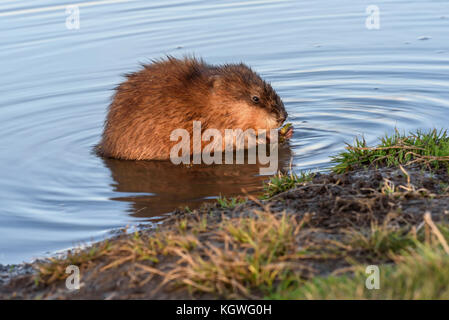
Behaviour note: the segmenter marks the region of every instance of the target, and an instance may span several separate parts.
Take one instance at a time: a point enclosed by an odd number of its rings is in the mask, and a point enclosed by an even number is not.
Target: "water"
[[[70,1],[3,1],[0,6],[0,263],[17,263],[103,237],[112,229],[149,221],[180,206],[194,207],[204,200],[213,199],[220,194],[231,195],[257,192],[266,177],[259,176],[256,166],[226,166],[183,168],[164,163],[103,160],[92,153],[92,147],[99,141],[106,110],[114,87],[123,80],[121,74],[136,70],[138,63],[169,54],[177,56],[194,53],[212,63],[245,61],[269,80],[283,99],[296,130],[289,149],[282,151],[281,166],[287,166],[292,155],[294,170],[327,168],[330,156],[338,152],[357,135],[362,134],[373,144],[378,136],[398,128],[407,130],[447,126],[449,117],[449,1],[361,1],[282,1],[278,0],[234,1],[82,1],[80,8],[80,30],[67,30],[65,5]],[[365,27],[366,6],[376,4],[380,10],[380,30],[370,30]]]

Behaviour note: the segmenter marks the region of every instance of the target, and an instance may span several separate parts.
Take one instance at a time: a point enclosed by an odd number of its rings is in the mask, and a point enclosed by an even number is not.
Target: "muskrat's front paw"
[[[288,128],[287,132],[284,137],[286,138],[284,139],[291,139],[293,135],[294,129],[293,131],[293,127],[289,127],[291,128]]]
[[[293,128],[291,123],[286,123],[279,131],[279,140],[280,142],[284,142],[289,139],[292,138],[293,134]]]

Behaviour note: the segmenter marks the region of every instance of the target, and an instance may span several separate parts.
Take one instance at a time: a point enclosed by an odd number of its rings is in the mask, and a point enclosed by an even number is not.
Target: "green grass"
[[[264,193],[262,197],[264,199],[270,198],[275,195],[296,187],[299,184],[311,181],[316,174],[309,171],[301,171],[299,177],[296,173],[292,172],[288,174],[284,174],[280,172],[272,177],[264,186]]]
[[[442,248],[423,244],[419,244],[416,248],[405,250],[402,254],[395,257],[396,265],[379,265],[380,289],[367,289],[365,284],[370,273],[366,272],[366,266],[358,266],[354,274],[348,274],[340,276],[317,277],[307,281],[292,281],[284,283],[280,286],[278,291],[265,298],[272,299],[449,299],[449,255]]]
[[[309,280],[287,277],[265,298],[270,299],[449,299],[449,249],[447,243],[449,239],[449,229],[447,224],[440,224],[434,227],[439,231],[423,228],[418,233],[412,228],[409,232],[401,228],[396,229],[385,226],[373,226],[370,232],[349,237],[348,250],[361,249],[373,253],[377,258],[376,262],[353,263],[353,268],[342,275],[331,275],[324,277],[314,277]],[[371,264],[378,266],[379,270],[379,289],[366,289],[366,283],[368,278],[372,273],[366,269]],[[389,257],[389,263],[380,263],[382,257]],[[436,232],[440,234],[441,238],[435,237]]]
[[[205,248],[202,252],[192,253],[192,257],[185,259],[186,265],[178,268],[173,273],[178,282],[188,286],[190,290],[213,293],[231,298],[253,297],[254,291],[265,291],[273,286],[274,282],[281,277],[284,270],[283,263],[294,253],[297,246],[295,240],[302,224],[292,217],[284,215],[277,217],[269,212],[258,212],[258,219],[248,218],[241,218],[224,220],[216,231],[216,239],[221,238],[226,245]]]
[[[416,163],[432,168],[449,167],[449,136],[446,130],[438,130],[434,129],[426,132],[422,131],[411,132],[409,135],[401,134],[397,130],[391,135],[387,135],[380,139],[380,144],[376,147],[369,147],[364,138],[356,138],[353,145],[347,145],[346,150],[331,158],[334,164],[333,171],[339,173],[343,173],[354,169],[366,167],[371,165],[378,166],[395,166]]]
[[[392,255],[400,252],[405,249],[416,247],[418,241],[415,235],[406,228],[393,228],[386,225],[379,226],[374,223],[368,231],[362,230],[357,230],[353,229],[349,236],[349,244],[354,248],[365,253],[372,257],[372,260],[387,259]]]
[[[218,199],[217,197],[217,202],[220,208],[227,209],[232,209],[236,207],[238,205],[246,202],[248,200],[245,198],[239,197],[235,197],[227,198],[223,196],[220,195]]]

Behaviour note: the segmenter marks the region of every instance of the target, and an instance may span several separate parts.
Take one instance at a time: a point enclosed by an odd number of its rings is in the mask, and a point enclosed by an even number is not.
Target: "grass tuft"
[[[246,198],[240,197],[235,197],[227,198],[223,196],[220,195],[218,199],[217,197],[217,202],[220,208],[227,209],[231,209],[235,208],[238,205],[246,202],[247,200]]]
[[[302,183],[310,182],[316,174],[309,171],[301,171],[299,175],[293,172],[286,174],[280,172],[272,177],[264,186],[264,193],[262,197],[263,199],[267,199],[272,197],[275,195],[291,189]]]
[[[346,150],[336,156],[332,157],[332,161],[335,165],[333,168],[334,172],[342,173],[359,168],[367,167],[372,165],[376,166],[390,166],[407,165],[417,163],[430,168],[449,167],[449,136],[446,130],[438,130],[434,129],[427,132],[421,131],[412,132],[408,135],[402,134],[396,130],[394,134],[384,136],[377,147],[369,147],[364,138],[356,138],[353,145],[347,144]]]
[[[244,297],[248,298],[252,297],[254,289],[265,291],[270,290],[276,280],[281,277],[285,267],[284,262],[290,255],[295,253],[296,248],[295,241],[302,224],[293,217],[284,214],[278,217],[268,212],[258,212],[257,218],[236,218],[223,220],[216,234],[215,238],[224,243],[224,247],[214,245],[210,243],[206,244],[204,250],[195,252],[188,256],[183,256],[178,262],[179,266],[167,274],[167,279],[180,285],[186,286],[193,292],[214,293],[219,296],[224,296],[230,298]]]
[[[371,259],[379,261],[379,260],[387,260],[392,256],[390,255],[398,253],[408,248],[412,248],[416,247],[417,240],[415,235],[406,228],[398,228],[392,227],[386,224],[380,226],[374,222],[369,230],[358,230],[352,229],[349,233],[349,242],[352,247],[371,256]]]
[[[379,289],[368,289],[366,284],[373,271],[368,271],[368,267],[373,265],[366,263],[359,263],[350,268],[352,272],[341,275],[332,275],[325,277],[315,277],[307,281],[286,278],[277,289],[265,298],[272,299],[397,299],[449,299],[449,288],[447,284],[449,280],[449,247],[447,243],[449,239],[449,230],[447,225],[440,224],[437,228],[431,218],[427,212],[424,216],[425,236],[417,236],[414,227],[410,233],[397,228],[390,228],[386,225],[373,227],[368,235],[359,235],[351,239],[349,247],[357,246],[381,256],[387,253],[394,264],[383,264],[378,259],[376,265],[379,269]]]
[[[367,278],[371,273],[367,272],[367,266],[358,266],[353,274],[348,274],[340,276],[317,277],[307,282],[294,282],[266,298],[273,299],[354,299],[358,300],[373,299],[393,299],[397,300],[412,299],[428,300],[433,299],[449,299],[449,272],[449,255],[440,248],[418,243],[417,247],[406,251],[399,255],[395,256],[396,265],[379,265],[379,289],[367,289],[366,284]]]

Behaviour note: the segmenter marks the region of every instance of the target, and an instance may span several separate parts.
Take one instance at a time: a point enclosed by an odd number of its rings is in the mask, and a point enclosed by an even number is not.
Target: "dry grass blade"
[[[431,230],[435,235],[443,247],[444,251],[449,255],[449,247],[446,241],[446,240],[439,230],[438,228],[433,221],[429,212],[426,212],[424,215],[424,220],[426,223],[431,229]]]
[[[165,276],[167,274],[155,268],[150,267],[139,263],[136,263],[135,266],[147,272],[152,274],[156,274],[161,276]]]

